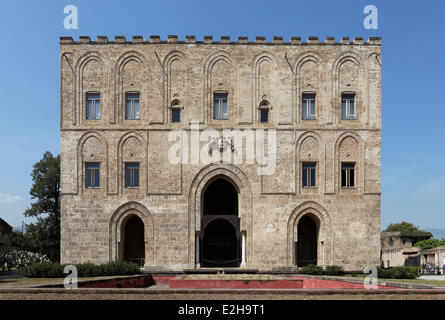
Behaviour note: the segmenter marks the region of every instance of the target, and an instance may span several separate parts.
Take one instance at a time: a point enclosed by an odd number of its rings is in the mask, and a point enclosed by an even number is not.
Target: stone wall
[[[348,269],[360,269],[369,264],[378,265],[380,250],[381,83],[379,38],[349,40],[344,37],[339,44],[329,37],[323,44],[313,37],[304,42],[296,36],[286,43],[278,36],[270,43],[259,37],[252,43],[242,36],[235,43],[225,36],[216,42],[209,36],[198,42],[192,35],[181,41],[172,35],[166,42],[153,35],[148,41],[136,36],[130,42],[121,36],[110,42],[105,36],[92,41],[86,36],[75,42],[70,38],[61,38],[61,162],[62,218],[61,243],[62,263],[75,263],[87,261],[102,262],[119,259],[121,225],[127,215],[136,214],[143,220],[145,228],[147,266],[178,269],[195,267],[195,234],[200,231],[200,205],[202,190],[212,178],[223,175],[232,180],[239,188],[241,230],[246,236],[246,267],[268,269],[291,266],[295,263],[294,246],[298,221],[307,212],[319,220],[318,251],[318,265],[341,265]],[[264,131],[265,144],[272,140],[271,131],[276,135],[276,165],[272,175],[258,175],[258,161],[248,162],[245,150],[239,163],[202,163],[196,160],[193,143],[204,151],[209,141],[199,141],[199,135],[207,128],[216,129],[221,136],[224,129],[235,129],[256,135]],[[168,139],[174,129],[181,129],[186,138],[189,153],[183,152],[183,164],[172,164],[167,155],[175,142]],[[140,120],[124,120],[124,92],[140,92]],[[140,162],[140,188],[127,190],[124,185],[124,164],[127,160]],[[345,189],[340,186],[340,165],[341,161],[355,161],[357,168],[355,189]],[[306,190],[301,187],[301,161],[317,161],[317,186]],[[85,96],[87,92],[100,92],[101,113],[100,120],[85,120]],[[85,189],[84,165],[86,161],[100,162],[100,189]],[[227,92],[229,120],[213,120],[213,98],[214,92]],[[356,93],[356,120],[341,120],[341,92]],[[301,120],[301,95],[306,92],[316,93],[316,120]],[[171,103],[179,103],[181,107],[181,123],[171,123]],[[265,101],[270,109],[268,123],[260,123],[259,107]],[[236,156],[226,151],[230,159]]]

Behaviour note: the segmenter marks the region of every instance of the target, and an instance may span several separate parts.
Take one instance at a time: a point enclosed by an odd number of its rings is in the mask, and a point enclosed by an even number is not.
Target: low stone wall
[[[124,277],[114,278],[96,280],[78,281],[78,288],[141,288],[148,287],[155,284],[152,276],[145,274],[146,275],[141,275]],[[43,288],[62,288],[65,286],[62,284],[56,284],[52,285],[37,286]]]

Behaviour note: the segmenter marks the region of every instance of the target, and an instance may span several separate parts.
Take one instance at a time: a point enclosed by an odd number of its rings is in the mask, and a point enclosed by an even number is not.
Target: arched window
[[[181,109],[180,101],[176,99],[172,102],[171,107],[171,122],[174,123],[180,123],[181,121]]]
[[[268,123],[269,121],[269,117],[270,105],[268,101],[264,100],[260,103],[259,108],[259,119],[261,123]]]

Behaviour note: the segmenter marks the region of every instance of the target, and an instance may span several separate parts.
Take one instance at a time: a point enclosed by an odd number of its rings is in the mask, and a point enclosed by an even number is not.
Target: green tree
[[[445,245],[445,241],[443,238],[442,240],[436,239],[428,239],[420,241],[419,241],[414,244],[414,246],[419,247],[423,250],[430,249]]]
[[[431,238],[432,234],[423,230],[416,226],[411,223],[403,221],[403,222],[399,223],[395,223],[389,224],[387,228],[383,231],[386,232],[400,232],[400,236],[404,237],[408,237],[412,239],[412,241],[419,241]]]
[[[422,232],[426,233],[426,231],[422,230],[415,226],[411,223],[403,221],[404,222],[398,223],[392,223],[388,225],[388,226],[384,232],[391,232],[398,231],[402,233],[417,232]]]
[[[60,155],[54,157],[51,153],[47,151],[39,162],[35,163],[33,167],[32,175],[33,184],[30,193],[31,197],[34,201],[28,209],[24,213],[25,217],[37,217],[37,223],[27,224],[26,235],[24,238],[25,243],[29,245],[29,239],[32,239],[32,244],[34,251],[47,255],[51,260],[59,262],[60,258]]]

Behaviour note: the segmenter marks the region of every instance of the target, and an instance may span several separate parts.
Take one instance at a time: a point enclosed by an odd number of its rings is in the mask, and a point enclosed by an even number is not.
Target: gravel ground
[[[445,294],[349,294],[302,294],[294,293],[284,294],[282,293],[278,294],[262,293],[258,294],[246,293],[170,293],[166,294],[147,291],[147,294],[136,294],[126,293],[122,294],[116,293],[112,294],[78,293],[74,292],[70,293],[0,293],[0,300],[235,300],[248,300],[252,299],[257,300],[445,300]]]
[[[443,281],[445,281],[445,275],[424,275],[419,277],[418,278],[418,279],[425,280]]]

